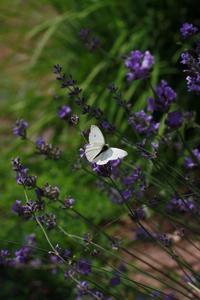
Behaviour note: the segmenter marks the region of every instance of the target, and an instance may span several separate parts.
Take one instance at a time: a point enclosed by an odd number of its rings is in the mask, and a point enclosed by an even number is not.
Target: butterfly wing
[[[94,144],[90,144],[86,145],[85,151],[85,155],[87,159],[89,162],[93,162],[93,161],[97,155],[101,152],[103,145],[101,144],[97,144],[98,143]]]
[[[121,149],[117,148],[109,148],[109,149],[102,153],[94,159],[92,160],[98,165],[103,165],[108,163],[109,161],[123,158],[129,154],[125,151]]]
[[[103,135],[100,129],[95,125],[91,125],[89,136],[89,144],[99,144],[103,145],[105,144],[105,140]]]

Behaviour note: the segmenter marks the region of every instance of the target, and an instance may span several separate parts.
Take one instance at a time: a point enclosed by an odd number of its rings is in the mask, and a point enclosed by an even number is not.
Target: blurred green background
[[[71,129],[58,119],[53,98],[58,91],[58,85],[52,72],[53,65],[57,63],[61,64],[65,72],[72,75],[79,83],[90,104],[99,105],[106,113],[110,120],[120,127],[122,131],[126,129],[127,124],[122,111],[117,107],[105,88],[110,82],[114,82],[121,88],[124,98],[132,102],[135,111],[144,107],[147,98],[151,93],[148,89],[144,89],[143,83],[139,82],[129,85],[125,81],[125,70],[123,64],[123,56],[133,49],[149,50],[155,55],[156,63],[152,75],[152,84],[156,83],[162,78],[167,79],[178,94],[178,104],[186,109],[200,111],[197,101],[191,101],[194,96],[187,93],[184,80],[178,63],[181,46],[179,42],[179,29],[182,23],[186,21],[199,25],[198,0],[172,1],[128,0],[124,1],[110,0],[85,0],[81,1],[61,0],[26,1],[14,0],[10,3],[5,0],[0,0],[0,62],[1,66],[0,95],[0,119],[1,123],[0,132],[1,156],[0,165],[0,228],[1,248],[10,247],[7,240],[19,242],[23,240],[25,234],[38,231],[35,225],[22,222],[11,211],[13,202],[17,199],[24,199],[23,190],[15,184],[15,177],[11,170],[10,159],[20,155],[25,165],[29,167],[32,174],[37,175],[39,184],[49,183],[59,185],[62,197],[70,195],[77,199],[77,208],[97,223],[119,216],[119,208],[110,203],[105,195],[96,192],[95,181],[90,177],[73,171],[71,165],[45,160],[35,156],[33,147],[12,136],[12,127],[17,119],[22,118],[28,120],[30,125],[29,134],[33,140],[39,136],[44,136],[48,142],[60,145],[66,158],[73,163],[77,157],[82,141],[76,129]],[[100,39],[103,50],[92,53],[88,52],[81,42],[78,33],[82,27],[89,27]],[[84,232],[85,226],[80,222],[67,219],[63,213],[61,217],[63,223],[73,232]],[[86,129],[91,122],[81,124],[81,128]],[[56,240],[56,236],[51,237]]]

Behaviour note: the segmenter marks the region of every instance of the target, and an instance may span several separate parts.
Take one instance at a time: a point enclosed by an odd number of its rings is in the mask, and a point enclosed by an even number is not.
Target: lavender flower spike
[[[188,22],[184,23],[183,23],[180,29],[180,32],[183,39],[186,39],[198,32],[198,28],[193,25],[192,23],[186,23]]]
[[[147,77],[148,77],[149,74],[152,67],[154,63],[154,58],[149,51],[145,51],[144,53],[138,50],[134,50],[136,51],[131,51],[131,52],[125,61],[125,65],[128,69],[129,70],[126,76],[128,81],[131,81],[139,79],[143,79]]]

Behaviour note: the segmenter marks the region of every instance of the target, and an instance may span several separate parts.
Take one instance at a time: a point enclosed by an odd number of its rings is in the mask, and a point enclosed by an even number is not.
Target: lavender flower
[[[163,80],[162,79],[160,83],[155,89],[155,93],[156,95],[154,100],[151,96],[147,99],[148,103],[148,110],[150,111],[154,111],[154,110],[162,112],[165,112],[169,110],[171,104],[175,102],[177,96],[174,90],[168,85],[167,81]]]
[[[14,158],[16,159],[12,159],[11,164],[12,162],[13,169],[16,173],[16,180],[17,184],[25,186],[30,189],[35,188],[36,184],[37,177],[28,174],[28,168],[27,168],[24,166],[22,164],[19,158]]]
[[[70,197],[68,199],[67,197],[64,201],[64,207],[67,208],[72,208],[75,202],[75,199],[74,199]]]
[[[54,201],[58,199],[60,194],[60,191],[58,187],[56,186],[52,186],[49,184],[47,182],[43,188],[42,187],[43,195],[50,200],[54,200]]]
[[[167,117],[166,122],[167,126],[171,128],[172,129],[176,129],[180,127],[182,125],[183,121],[183,117],[181,112],[179,111],[173,111],[175,112],[170,112]]]
[[[24,206],[20,200],[16,200],[12,208],[12,210],[20,216],[23,216],[25,220],[26,219],[30,219],[34,213],[38,210],[37,202],[33,202],[32,200],[27,201],[25,205]]]
[[[42,224],[45,225],[48,230],[54,229],[57,225],[56,217],[55,214],[47,214],[39,216],[39,219]]]
[[[114,287],[119,285],[121,281],[120,278],[120,277],[117,273],[115,276],[111,278],[110,283],[110,285]]]
[[[124,177],[123,182],[124,184],[128,186],[133,184],[141,178],[141,168],[139,167],[135,167],[134,169],[129,176]]]
[[[147,135],[148,136],[157,133],[160,123],[154,121],[152,116],[150,115],[149,115],[142,110],[141,111],[134,113],[130,116],[128,120],[129,124],[131,124],[134,130],[138,133]]]
[[[79,33],[79,35],[85,46],[89,51],[93,52],[99,48],[100,46],[100,39],[96,36],[92,36],[90,29],[86,28],[82,28]]]
[[[36,148],[39,154],[44,155],[46,158],[56,160],[60,159],[62,153],[60,149],[57,147],[53,147],[52,144],[49,144],[45,142],[43,138],[42,139],[41,137],[36,140]]]
[[[149,51],[145,51],[144,53],[138,50],[134,50],[136,51],[131,51],[131,52],[125,61],[125,65],[128,69],[129,70],[126,76],[128,81],[131,81],[139,79],[143,79],[147,77],[148,77],[149,74],[152,67],[154,63],[154,58]]]
[[[193,25],[192,23],[186,23],[188,22],[184,23],[183,23],[180,29],[180,32],[183,39],[186,39],[190,37],[198,32],[198,28]]]
[[[187,157],[185,157],[184,162],[184,164],[187,169],[191,169],[197,166],[197,162],[195,162],[193,158],[189,156]],[[200,161],[200,153],[199,149],[196,148],[192,150],[193,155],[195,156],[198,161]]]
[[[28,122],[22,119],[21,120],[17,120],[14,128],[13,129],[13,134],[17,136],[22,137],[24,140],[26,137],[26,130],[28,127]]]
[[[200,90],[200,74],[199,72],[197,73],[193,73],[192,75],[188,75],[186,78],[186,79],[188,90],[190,93],[191,91],[198,92],[199,94]]]
[[[59,109],[58,114],[59,118],[64,120],[68,120],[68,119],[70,116],[72,111],[70,107],[66,105],[64,105]]]
[[[89,275],[91,272],[91,264],[87,261],[84,259],[82,259],[78,261],[76,266],[77,272],[82,274],[85,275]]]
[[[166,209],[170,212],[181,213],[185,213],[196,214],[198,212],[198,208],[193,199],[192,198],[186,199],[182,199],[176,196],[174,196],[169,202],[166,207]]]

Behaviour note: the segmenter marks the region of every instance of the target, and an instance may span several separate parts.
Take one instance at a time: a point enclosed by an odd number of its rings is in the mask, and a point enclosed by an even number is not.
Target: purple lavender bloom
[[[36,176],[34,176],[28,175],[28,169],[22,165],[20,160],[21,159],[17,158],[13,160],[12,161],[13,170],[16,172],[16,180],[17,184],[25,186],[30,189],[35,187],[36,185]]]
[[[26,137],[26,130],[28,127],[28,122],[22,119],[21,120],[17,120],[14,128],[13,129],[13,134],[17,136],[22,137],[24,140]]]
[[[129,124],[131,124],[134,130],[136,130],[138,133],[147,135],[148,136],[157,133],[160,123],[154,121],[152,116],[147,114],[142,110],[142,111],[137,112],[132,114],[129,118],[128,120]]]
[[[133,184],[141,178],[141,169],[140,167],[136,167],[130,175],[125,177],[123,180],[123,183],[128,186]]]
[[[77,288],[79,292],[80,295],[86,295],[88,293],[89,287],[89,283],[86,281],[79,281],[78,285],[77,283]]]
[[[171,128],[172,129],[176,129],[180,127],[182,125],[183,121],[183,116],[181,112],[179,111],[176,111],[168,113],[168,115],[166,121],[167,126]]]
[[[134,50],[136,51],[131,51],[131,52],[125,61],[125,65],[128,69],[129,70],[126,76],[128,81],[131,81],[139,79],[143,79],[147,77],[148,77],[149,74],[152,67],[154,63],[154,58],[149,51],[145,51],[144,53],[138,50]]]
[[[64,201],[64,207],[67,208],[72,208],[75,202],[75,199],[74,199],[70,197],[68,199],[67,197]]]
[[[46,183],[42,189],[42,190],[44,197],[48,198],[50,200],[57,200],[59,198],[60,192],[59,188],[57,186],[53,186],[47,183]]]
[[[185,157],[184,164],[186,168],[191,169],[197,166],[197,162],[194,161],[193,158],[189,157]],[[200,161],[200,153],[199,149],[196,148],[192,150],[193,155],[195,156],[198,161]]]
[[[155,102],[153,98],[154,97],[148,97],[147,100],[147,111],[150,112],[154,112],[155,108]]]
[[[169,212],[184,213],[196,214],[198,212],[198,208],[193,199],[189,198],[190,199],[180,199],[180,198],[175,196],[175,197],[172,198],[167,205],[167,207],[166,207]]]
[[[95,172],[99,175],[105,177],[110,177],[112,173],[112,168],[110,163],[103,165],[97,165],[95,162],[93,165],[92,163],[92,168],[94,172]]]
[[[30,248],[25,246],[15,252],[15,262],[18,263],[22,264],[26,263],[29,258],[30,260]]]
[[[161,111],[159,112],[164,112],[168,111],[171,104],[176,101],[176,96],[177,96],[174,90],[168,85],[167,81],[163,80],[162,79],[160,83],[155,89],[156,98],[154,100],[154,110]],[[151,107],[153,107],[153,103],[152,104],[151,102]],[[151,98],[152,103],[153,102],[152,100]]]
[[[122,190],[121,194],[123,198],[124,202],[125,201],[129,200],[132,196],[132,191],[128,189],[127,189],[123,191]]]
[[[87,261],[84,259],[82,259],[78,261],[76,266],[77,272],[82,274],[85,275],[89,275],[91,272],[91,264]]]
[[[46,143],[44,139],[41,137],[40,137],[36,140],[35,145],[36,143],[36,148],[38,151],[38,153],[43,155],[47,158],[49,159],[58,160],[60,157],[62,152],[61,151],[58,147],[53,147],[52,144],[50,144]]]
[[[54,214],[50,213],[52,214],[47,214],[39,216],[39,219],[42,224],[45,225],[48,230],[50,230],[56,227],[57,223],[56,221],[56,217],[55,214]]]
[[[24,205],[22,204],[20,200],[16,200],[16,201],[13,206],[12,209],[12,210],[20,216],[22,216],[26,219],[29,219],[32,215],[37,209],[37,207],[36,202],[34,202],[30,200]]]
[[[59,118],[65,120],[67,120],[71,114],[72,111],[70,107],[66,105],[64,105],[59,109],[58,114]]]
[[[183,23],[180,29],[180,32],[183,39],[186,39],[190,37],[196,33],[198,32],[198,28],[193,25],[194,24],[190,23],[185,22],[187,23]]]
[[[186,78],[186,79],[188,90],[189,91],[191,92],[192,91],[199,93],[200,91],[200,74],[199,72],[195,72],[191,75],[188,75]]]
[[[193,60],[193,59],[192,55],[188,52],[183,52],[181,55],[181,59],[180,63],[184,65],[189,65]]]
[[[120,281],[120,276],[119,275],[115,275],[112,279],[111,277],[110,284],[110,285],[114,287],[120,284],[121,280]]]

